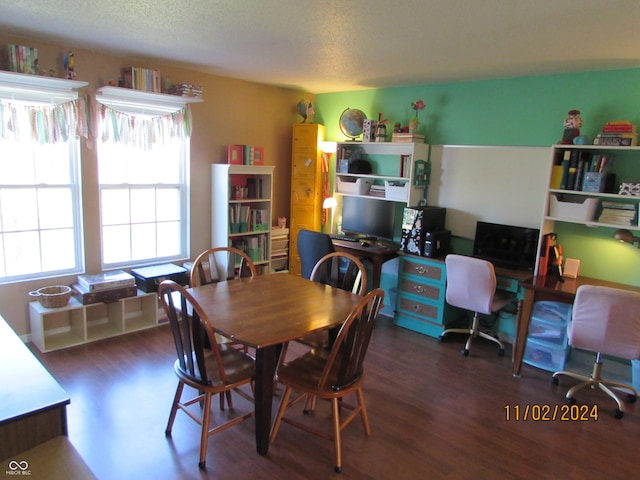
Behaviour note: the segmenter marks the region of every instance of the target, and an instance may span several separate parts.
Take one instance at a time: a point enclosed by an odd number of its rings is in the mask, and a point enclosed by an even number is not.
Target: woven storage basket
[[[36,297],[42,306],[48,308],[53,308],[62,307],[68,304],[73,289],[67,286],[57,285],[55,286],[51,286],[43,287],[35,291],[28,292],[30,296]]]

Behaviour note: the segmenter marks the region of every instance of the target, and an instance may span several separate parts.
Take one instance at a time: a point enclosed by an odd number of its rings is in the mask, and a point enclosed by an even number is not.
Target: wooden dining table
[[[269,439],[272,417],[272,401],[274,390],[274,378],[277,361],[277,354],[282,344],[305,336],[311,333],[337,326],[343,322],[363,297],[342,290],[308,280],[294,274],[280,273],[233,280],[191,288],[188,290],[204,310],[215,331],[244,345],[255,348],[256,355],[255,390],[255,426],[256,446],[259,454],[264,455],[268,453]]]

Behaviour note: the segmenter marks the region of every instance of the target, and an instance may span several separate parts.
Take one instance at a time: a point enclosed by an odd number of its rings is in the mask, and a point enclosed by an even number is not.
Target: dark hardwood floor
[[[372,430],[370,438],[365,436],[360,422],[356,420],[343,431],[343,474],[333,474],[333,443],[284,424],[267,457],[256,454],[253,419],[209,438],[206,473],[198,470],[199,426],[179,412],[170,440],[163,433],[177,382],[173,369],[174,349],[167,325],[153,329],[44,355],[31,348],[72,397],[68,412],[70,440],[100,480],[145,479],[324,479],[333,477],[345,479],[484,478],[499,479],[600,478],[629,480],[637,475],[639,466],[636,444],[640,435],[640,404],[630,405],[622,421],[612,417],[615,404],[598,392],[582,391],[577,399],[584,404],[599,403],[598,421],[514,421],[514,406],[563,405],[568,380],[563,380],[558,388],[551,385],[549,373],[524,365],[522,378],[512,378],[510,356],[498,357],[493,344],[476,340],[468,358],[460,355],[463,337],[452,337],[440,345],[435,339],[394,326],[388,318],[380,316],[368,354],[365,393]],[[233,399],[238,410],[252,407],[237,396]],[[326,406],[320,402],[316,419],[325,420]],[[506,420],[508,409],[513,419]]]

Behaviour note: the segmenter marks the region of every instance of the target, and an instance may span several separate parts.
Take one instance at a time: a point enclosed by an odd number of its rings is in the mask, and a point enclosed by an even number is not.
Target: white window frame
[[[103,270],[188,260],[190,253],[190,184],[189,180],[190,154],[190,138],[172,139],[182,143],[181,150],[180,180],[178,184],[149,183],[139,184],[131,183],[121,184],[114,184],[104,183],[98,178],[98,185],[100,204],[101,265]],[[105,242],[102,199],[105,191],[116,189],[129,189],[130,193],[140,189],[162,189],[179,187],[180,234],[180,250],[176,255],[168,256],[151,256],[147,258],[134,258],[133,250],[134,246],[129,242],[129,259],[106,263],[105,258]],[[104,87],[98,91],[96,97],[97,101],[117,111],[132,115],[137,117],[165,115],[174,113],[184,107],[188,100],[177,96],[158,94],[125,89]],[[97,145],[99,171],[100,167],[101,145]],[[122,226],[129,225],[129,232],[136,223],[130,219],[129,223]],[[155,225],[157,233],[157,227],[160,222],[148,222]],[[97,142],[101,141],[99,132]],[[156,245],[150,247],[155,251]],[[101,132],[101,124],[97,130]]]
[[[69,184],[56,183],[48,184],[41,180],[28,184],[9,184],[1,182],[3,177],[0,173],[0,191],[34,189],[36,198],[44,191],[63,188],[69,190],[73,241],[73,265],[63,269],[55,268],[44,270],[42,260],[48,249],[51,253],[52,245],[42,245],[43,233],[50,231],[42,222],[42,215],[51,215],[51,208],[46,212],[37,207],[37,226],[27,230],[38,235],[38,251],[30,252],[30,256],[39,256],[40,267],[38,271],[8,275],[6,270],[7,262],[3,241],[4,235],[13,233],[10,229],[4,231],[0,224],[0,253],[3,257],[0,261],[0,284],[78,274],[84,272],[84,234],[82,220],[82,187],[80,169],[80,140],[71,134],[65,143],[68,151]],[[18,111],[21,106],[30,107],[52,106],[78,99],[78,94],[74,89],[85,86],[86,82],[69,81],[44,77],[17,74],[9,72],[0,72],[0,98],[16,106]],[[30,148],[32,160],[37,149],[48,147],[33,140],[30,128],[22,128],[18,139],[0,140],[0,142],[18,142],[21,148]],[[20,205],[12,206],[19,210]]]

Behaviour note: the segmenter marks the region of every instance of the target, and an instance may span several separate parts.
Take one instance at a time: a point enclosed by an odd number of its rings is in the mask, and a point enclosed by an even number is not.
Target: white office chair
[[[443,341],[445,336],[450,333],[463,333],[470,334],[461,353],[468,357],[472,340],[479,336],[497,343],[499,347],[498,355],[504,356],[504,346],[499,339],[479,330],[480,314],[491,314],[503,308],[514,300],[513,294],[496,290],[497,282],[493,265],[487,261],[472,257],[453,254],[449,254],[445,259],[447,280],[446,295],[446,302],[453,306],[474,312],[472,324],[469,328],[455,328],[445,329],[439,337],[439,341]]]
[[[576,403],[574,395],[577,391],[586,387],[593,389],[598,388],[614,399],[618,407],[614,414],[615,418],[622,418],[624,414],[623,403],[610,387],[622,388],[631,392],[626,398],[627,403],[635,403],[638,393],[632,386],[620,382],[605,380],[601,376],[603,354],[630,360],[640,358],[640,294],[634,292],[601,286],[583,285],[577,289],[572,312],[572,320],[568,327],[569,344],[573,347],[596,352],[596,357],[592,372],[589,376],[567,371],[558,371],[553,374],[552,380],[555,385],[559,384],[558,376],[563,375],[583,381],[567,390],[566,397],[568,404]]]

